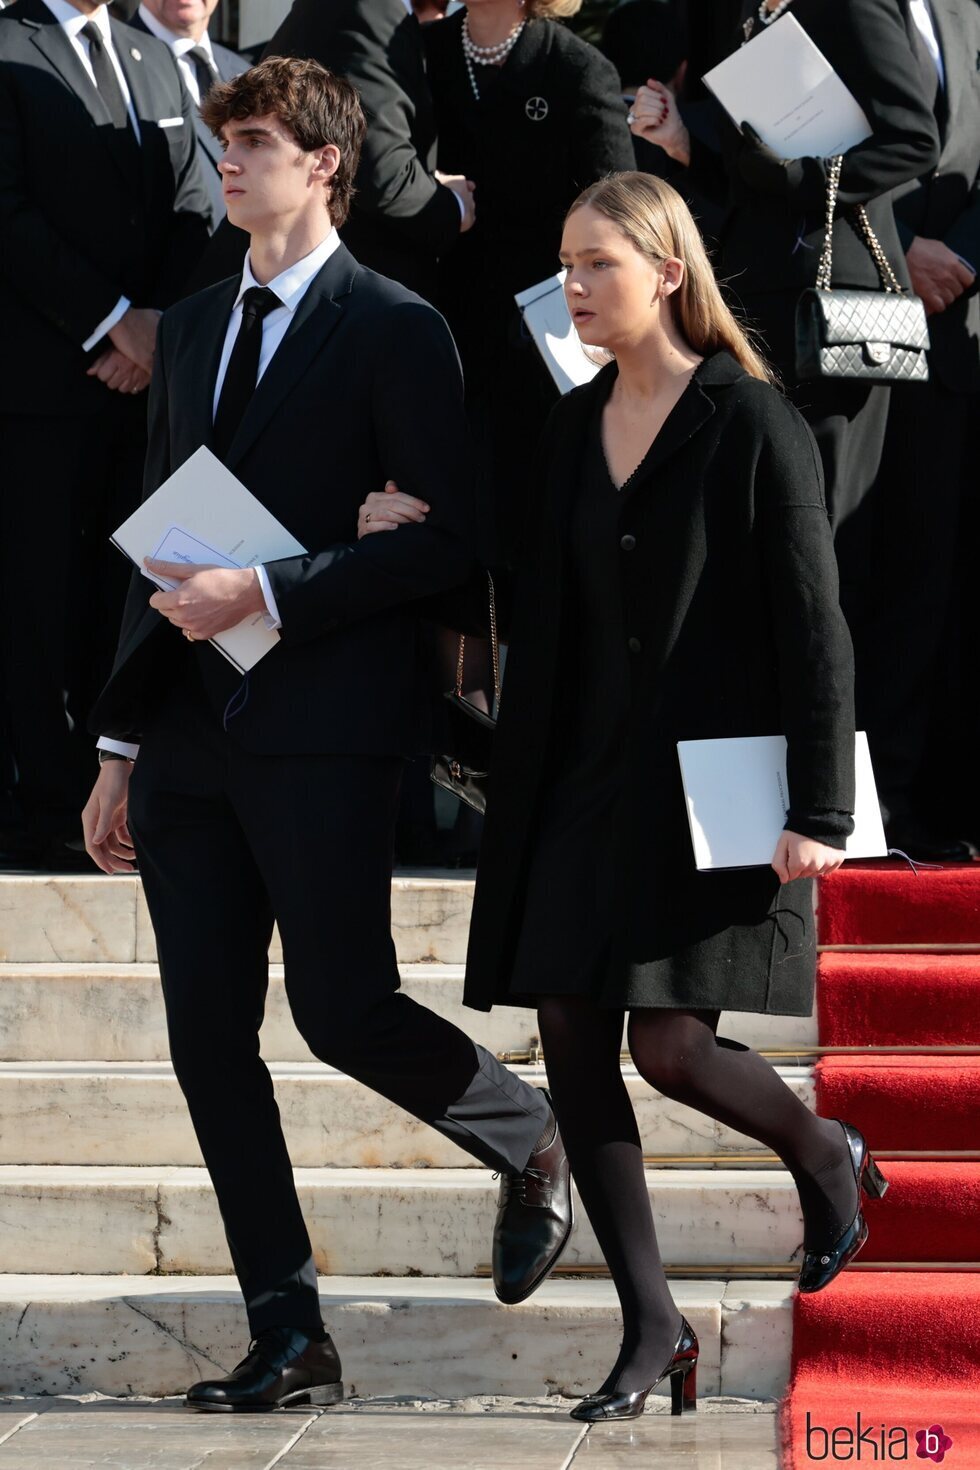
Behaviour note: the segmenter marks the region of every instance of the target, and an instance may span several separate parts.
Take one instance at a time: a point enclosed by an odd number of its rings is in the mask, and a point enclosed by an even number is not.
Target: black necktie
[[[268,313],[283,304],[269,288],[252,287],[245,292],[242,303],[242,322],[230,356],[215,415],[213,430],[213,443],[216,454],[223,459],[226,455],[256,387],[262,340],[263,322]]]
[[[97,90],[109,114],[113,127],[119,130],[130,130],[128,110],[114,67],[106,50],[102,34],[96,23],[88,22],[81,29],[80,33],[89,43],[89,56]]]
[[[199,91],[200,103],[204,101],[216,79],[216,73],[207,51],[202,46],[195,46],[185,54],[187,59],[192,63],[195,71]]]

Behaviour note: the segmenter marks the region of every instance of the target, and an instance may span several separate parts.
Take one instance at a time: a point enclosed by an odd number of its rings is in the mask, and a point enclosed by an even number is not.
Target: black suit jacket
[[[314,279],[258,387],[224,462],[309,550],[307,555],[267,564],[282,620],[281,641],[249,674],[247,697],[226,728],[246,748],[256,752],[413,754],[426,745],[429,696],[418,659],[418,622],[422,599],[467,580],[475,565],[475,478],[463,406],[459,361],[445,320],[412,292],[361,267],[342,244]],[[226,327],[240,282],[232,279],[175,305],[163,318],[150,397],[150,432],[144,492],[150,494],[199,447],[211,443],[211,404]],[[136,571],[131,582],[113,673],[91,716],[93,732],[138,740],[148,711],[176,659],[194,653],[220,709],[241,681],[210,645],[189,646],[163,617],[147,605],[154,587]],[[369,491],[382,489],[388,477],[432,507],[425,523],[356,540],[357,510]]]
[[[0,13],[0,317],[4,324],[4,349],[0,356],[0,401],[8,413],[81,414],[104,404],[106,388],[84,374],[89,360],[81,346],[124,294],[137,306],[164,308],[177,298],[207,239],[208,198],[196,153],[191,106],[169,49],[155,39],[112,20],[113,41],[130,90],[141,131],[137,166],[128,166],[97,93],[67,37],[42,0],[23,0]]]
[[[434,292],[436,260],[454,243],[460,228],[460,208],[452,191],[434,180],[436,135],[433,105],[425,74],[425,63],[419,24],[400,0],[294,0],[293,7],[262,54],[313,58],[356,86],[368,123],[351,212],[340,234],[360,262],[430,298]],[[219,231],[203,263],[199,284],[209,284],[240,268],[248,244],[244,233],[227,224]]]
[[[975,0],[930,0],[943,58],[946,89],[937,92],[936,68],[924,45],[920,49],[924,93],[936,92],[936,113],[941,149],[936,167],[899,187],[893,197],[899,236],[906,250],[916,235],[942,240],[980,272],[980,7]],[[930,360],[932,372],[951,391],[980,393],[980,296],[975,285],[946,310],[929,317],[931,348]]]
[[[225,216],[226,212],[222,193],[221,178],[217,170],[218,163],[222,156],[220,145],[195,108],[194,124],[202,167],[202,171],[210,201],[210,225],[213,232]],[[211,42],[211,50],[221,81],[228,81],[239,75],[250,67],[247,58],[215,42]],[[151,35],[138,13],[131,23],[134,28]]]
[[[938,135],[930,101],[925,93],[906,0],[795,0],[791,13],[818,46],[865,111],[874,132],[844,155],[838,205],[866,204],[871,223],[900,280],[909,283],[889,196],[891,191],[933,168],[938,158]],[[826,160],[804,158],[799,185],[785,198],[753,190],[737,176],[730,162],[719,170],[719,156],[698,139],[692,139],[692,162],[702,188],[710,191],[712,176],[723,186],[727,215],[720,231],[721,271],[743,296],[798,291],[814,282],[823,239],[827,180]],[[840,213],[834,229],[833,283],[875,289],[880,279],[867,247]],[[736,138],[734,125],[718,105],[719,137],[734,149]],[[741,16],[744,21],[757,14],[758,0],[743,0]],[[743,38],[740,25],[731,37],[729,52],[735,51]]]

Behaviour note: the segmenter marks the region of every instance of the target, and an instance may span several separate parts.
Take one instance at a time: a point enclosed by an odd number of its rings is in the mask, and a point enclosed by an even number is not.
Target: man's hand
[[[815,877],[834,871],[841,866],[846,857],[846,852],[784,829],[780,837],[771,865],[783,884],[801,877]]]
[[[86,852],[100,869],[107,874],[133,872],[133,845],[127,824],[128,791],[132,762],[114,759],[105,763],[101,768],[90,798],[81,814]]]
[[[680,116],[675,97],[668,87],[651,77],[646,85],[639,88],[630,110],[633,120],[630,124],[632,133],[663,149],[673,159],[685,167],[690,165],[690,135]]]
[[[423,501],[400,491],[394,481],[388,480],[383,493],[370,492],[359,509],[357,534],[359,539],[379,531],[396,530],[400,525],[425,522],[430,506]]]
[[[153,309],[130,307],[108,334],[115,348],[149,375],[152,371],[157,331],[161,313]]]
[[[151,375],[116,349],[110,349],[100,355],[87,371],[87,375],[96,377],[110,390],[130,394],[142,392],[148,387]]]
[[[923,301],[927,314],[941,313],[973,285],[975,274],[941,240],[916,236],[907,250],[906,257],[914,291]]]
[[[454,176],[445,174],[437,170],[435,176],[437,182],[451,189],[457,196],[463,207],[459,232],[464,233],[470,229],[475,222],[475,183],[469,180],[463,175]]]
[[[173,592],[158,591],[150,599],[149,604],[195,641],[209,639],[235,626],[250,616],[266,611],[266,605],[258,575],[254,568],[236,569],[165,562],[146,558],[145,565],[156,577],[179,584]]]

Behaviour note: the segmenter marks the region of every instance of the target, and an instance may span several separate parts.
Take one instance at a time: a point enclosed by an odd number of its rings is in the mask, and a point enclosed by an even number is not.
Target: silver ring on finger
[[[628,125],[632,125],[636,120],[635,115],[632,109],[627,113],[626,120]]]
[[[372,518],[372,513],[368,512],[365,516],[365,523],[370,522]]]

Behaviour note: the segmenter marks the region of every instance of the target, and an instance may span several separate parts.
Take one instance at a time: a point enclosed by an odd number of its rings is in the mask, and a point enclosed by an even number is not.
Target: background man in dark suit
[[[955,598],[958,536],[977,527],[963,493],[976,482],[976,421],[980,398],[980,304],[976,277],[980,264],[980,6],[960,0],[914,0],[910,7],[926,96],[932,99],[942,149],[936,168],[895,190],[893,208],[913,288],[926,304],[930,333],[930,383],[893,387],[882,470],[875,492],[874,620],[856,637],[858,720],[867,726],[891,844],[925,861],[967,860],[972,853],[956,832],[980,836],[980,808],[976,795],[976,722],[962,705],[968,689],[975,689],[976,669],[957,656],[966,652],[964,618],[975,620],[975,561],[969,572],[972,585],[949,621],[947,615]],[[923,770],[930,716],[935,712],[937,770]],[[945,654],[946,679],[939,683],[935,676]]]
[[[209,39],[208,22],[219,0],[143,0],[132,22],[135,28],[149,32],[169,46],[177,62],[182,80],[198,109],[214,82],[230,80],[248,68],[248,59]],[[211,230],[226,216],[218,167],[221,154],[220,145],[198,114],[195,125],[203,172],[211,200]]]
[[[398,281],[430,299],[434,293],[436,261],[474,221],[474,198],[465,178],[437,173],[435,166],[436,130],[433,104],[426,78],[420,29],[409,0],[297,0],[262,55],[313,58],[357,88],[368,124],[351,212],[340,234],[359,262]],[[245,233],[226,225],[212,242],[194,284],[210,284],[240,269],[248,243]]]
[[[273,921],[279,920],[293,1017],[315,1054],[404,1107],[504,1174],[493,1253],[497,1294],[511,1302],[529,1295],[558,1258],[571,1227],[567,1163],[548,1102],[452,1025],[401,994],[390,929],[391,835],[404,759],[425,748],[426,704],[417,669],[417,601],[464,581],[473,567],[473,477],[455,346],[442,317],[413,293],[357,265],[332,226],[345,220],[364,123],[355,91],[314,62],[272,58],[210,94],[203,114],[227,144],[221,165],[230,217],[252,236],[243,275],[182,302],[164,317],[153,383],[145,489],[151,492],[205,443],[310,551],[251,570],[169,568],[180,590],[159,594],[134,573],[113,674],[93,716],[105,762],[84,817],[88,851],[106,872],[129,868],[127,811],[158,945],[173,1060],[215,1188],[257,1346],[229,1379],[192,1388],[188,1402],[202,1408],[271,1408],[312,1387],[327,1403],[340,1392],[340,1366],[320,1318],[316,1272],[267,1071],[257,1049]],[[425,498],[431,514],[400,536],[356,539],[358,506],[388,475]],[[281,629],[281,642],[242,681],[206,639],[261,611]]]
[[[180,295],[187,275],[207,240],[207,197],[197,160],[190,107],[171,55],[158,41],[111,20],[97,0],[22,0],[0,13],[0,312],[4,345],[0,359],[0,433],[4,448],[4,492],[0,500],[0,617],[3,675],[24,825],[14,838],[33,855],[64,862],[63,838],[79,836],[77,813],[87,785],[84,722],[92,697],[106,677],[112,654],[111,636],[126,589],[126,572],[106,535],[136,501],[145,442],[145,400],[159,311]]]

